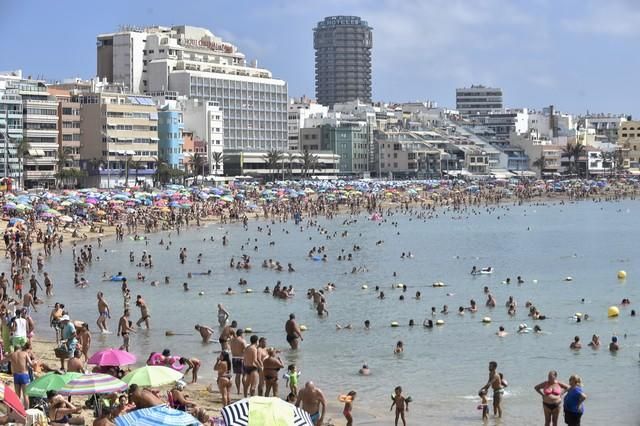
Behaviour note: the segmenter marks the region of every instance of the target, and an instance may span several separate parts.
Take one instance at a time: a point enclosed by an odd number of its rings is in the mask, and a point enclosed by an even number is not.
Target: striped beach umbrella
[[[222,409],[222,415],[225,422],[226,426],[277,426],[283,424],[297,426],[315,426],[309,414],[304,410],[278,398],[272,397],[263,397],[256,396],[243,399],[227,406]]]
[[[120,392],[126,389],[128,386],[125,382],[107,374],[86,374],[68,382],[65,386],[60,389],[59,393],[65,395],[92,395],[100,393],[109,393]]]
[[[115,424],[118,426],[155,426],[159,425],[178,426],[201,426],[202,424],[189,413],[171,408],[166,405],[161,405],[149,408],[139,409],[115,418]]]

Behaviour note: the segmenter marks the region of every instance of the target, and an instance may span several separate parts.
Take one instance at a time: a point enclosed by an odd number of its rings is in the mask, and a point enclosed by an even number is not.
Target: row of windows
[[[25,128],[29,130],[56,130],[57,128],[57,124],[55,123],[25,123]]]
[[[57,116],[57,109],[32,108],[25,108],[22,112],[28,115],[42,115],[53,116]]]
[[[62,107],[62,114],[65,115],[73,115],[77,116],[80,115],[80,110],[77,108]]]
[[[171,154],[181,154],[182,152],[182,147],[178,147],[176,148],[161,148],[159,149],[159,153],[160,155]]]
[[[114,118],[130,118],[147,119],[147,120],[151,119],[156,120],[157,118],[157,113],[152,117],[150,113],[127,112],[108,111],[106,114],[107,117]]]
[[[135,152],[134,156],[147,156],[145,157],[153,156],[157,156],[157,151],[133,151]],[[108,151],[104,150],[103,149],[102,154],[102,155],[106,157],[108,155]],[[116,164],[118,163],[112,161],[111,164]],[[112,152],[112,157],[115,156]]]
[[[221,79],[197,77],[192,76],[189,82],[193,85],[200,85],[222,88],[235,88],[251,90],[267,93],[278,93],[287,94],[286,85],[279,85],[259,83]]]
[[[63,134],[63,141],[80,141],[80,134],[76,134]]]
[[[180,132],[163,132],[163,136],[160,136],[164,139],[181,139],[182,137],[182,133]]]
[[[132,125],[110,125],[105,127],[109,130],[134,131],[157,131],[157,126],[152,126]]]
[[[71,122],[67,121],[63,121],[62,126],[62,127],[66,129],[73,128],[79,129],[80,127],[80,122],[76,121]]]

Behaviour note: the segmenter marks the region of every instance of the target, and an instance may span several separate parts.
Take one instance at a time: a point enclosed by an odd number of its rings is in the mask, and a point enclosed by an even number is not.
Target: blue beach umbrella
[[[114,423],[118,426],[155,426],[159,425],[180,426],[198,426],[203,425],[198,420],[188,413],[183,411],[177,410],[170,408],[166,405],[161,405],[153,407],[136,410],[116,418]]]

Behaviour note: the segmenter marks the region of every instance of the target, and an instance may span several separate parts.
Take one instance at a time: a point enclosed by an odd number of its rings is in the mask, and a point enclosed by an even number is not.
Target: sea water
[[[389,424],[393,421],[390,395],[397,384],[413,399],[408,416],[409,424],[479,424],[477,391],[487,381],[489,360],[496,360],[509,383],[503,403],[504,417],[500,425],[530,425],[543,423],[542,403],[532,388],[547,377],[548,370],[556,370],[565,383],[571,374],[581,374],[587,395],[585,424],[638,425],[640,378],[638,318],[629,317],[631,308],[640,309],[638,202],[504,206],[489,214],[483,207],[480,214],[443,212],[428,221],[400,214],[385,216],[386,222],[371,222],[365,213],[356,217],[357,223],[343,224],[347,216],[317,220],[327,233],[289,223],[251,222],[247,231],[239,224],[209,224],[203,227],[149,235],[150,242],[105,240],[101,250],[93,240],[94,262],[83,275],[91,282],[87,289],[74,288],[71,249],[56,255],[45,265],[55,282],[55,296],[46,303],[65,302],[73,319],[88,321],[94,331],[92,351],[122,344],[115,332],[123,307],[119,282],[101,282],[103,271],[109,276],[120,271],[127,276],[132,295],[131,320],[139,319],[134,297],[141,293],[151,310],[151,330],[139,330],[131,339],[131,349],[142,363],[151,352],[170,348],[173,354],[196,357],[203,361],[199,381],[214,382],[213,364],[219,343],[203,344],[193,328],[196,323],[217,327],[216,304],[222,303],[240,324],[267,338],[268,345],[282,349],[283,363],[294,363],[302,373],[301,383],[312,379],[328,398],[331,418],[342,424],[337,396],[354,389],[359,393],[353,408],[357,424]],[[308,288],[320,288],[330,281],[338,288],[327,295],[329,317],[319,318],[305,294]],[[288,350],[283,325],[292,312],[299,323],[308,327],[297,354]],[[103,290],[113,313],[108,325],[114,334],[96,334],[96,293]],[[278,280],[295,288],[297,295],[287,301],[261,293],[265,286],[272,288]],[[129,262],[129,251],[134,250],[137,264],[144,249],[153,256],[154,269],[138,268]],[[49,310],[42,308],[35,314],[39,335],[53,336],[47,327]],[[243,253],[251,256],[252,270],[229,269],[230,257],[237,260]],[[633,302],[616,318],[607,318],[607,308],[627,297]],[[314,246],[326,246],[327,262],[309,260],[307,253]],[[548,319],[532,322],[524,302],[531,300]],[[516,334],[518,324],[541,325],[544,334]],[[478,302],[479,312],[457,316],[458,306],[469,306],[470,298]],[[264,259],[278,260],[285,268],[284,273],[260,267]],[[516,317],[509,317],[504,305],[509,295],[519,303]],[[485,308],[484,285],[497,298],[497,308]],[[354,244],[361,246],[350,261],[336,261],[343,248],[349,254]],[[421,325],[425,318],[445,320],[445,325],[426,330]],[[473,267],[493,266],[493,275],[470,276]],[[586,347],[593,333],[601,336],[602,346],[598,351]],[[607,348],[612,335],[617,335],[622,349],[614,355]],[[580,351],[571,351],[568,346],[577,334],[585,347]],[[178,256],[179,247],[188,247],[188,261],[181,266]],[[243,295],[238,279],[245,278],[253,293]],[[373,373],[368,377],[358,376],[358,370],[366,362]],[[397,341],[404,341],[405,353],[394,356],[393,349]],[[431,317],[431,306],[439,312],[446,303],[451,313]],[[577,311],[590,317],[578,324],[572,317]],[[379,301],[373,288],[378,284],[387,297]],[[500,324],[510,333],[502,339],[495,334]],[[354,325],[352,330],[336,330],[335,323]],[[626,270],[628,278],[622,281],[616,278],[617,270]],[[135,280],[138,270],[147,276],[145,283]],[[228,286],[239,292],[232,296],[222,295]],[[211,268],[213,274],[187,276],[188,272],[205,272]],[[392,286],[398,282],[409,286],[406,292]],[[256,229],[270,225],[272,236]],[[368,272],[350,273],[353,267],[364,267]],[[286,272],[286,263],[293,263],[295,273]],[[432,288],[434,281],[442,281],[447,287]],[[372,328],[365,332],[363,322],[369,318]],[[411,252],[414,258],[402,259],[401,252]],[[172,241],[169,251],[157,243]],[[486,315],[492,318],[490,325],[480,322]],[[172,284],[164,285],[164,275],[170,275]],[[164,336],[167,330],[186,335]],[[412,298],[418,290],[422,293],[422,300]],[[182,282],[188,282],[190,291],[183,291]],[[515,283],[518,275],[525,279],[522,285]],[[161,281],[157,287],[149,286],[152,280]],[[284,396],[285,384],[281,379],[280,392]],[[230,243],[221,245],[225,233]],[[510,276],[511,285],[501,283]],[[411,318],[418,324],[409,328]],[[401,326],[389,327],[394,320]]]

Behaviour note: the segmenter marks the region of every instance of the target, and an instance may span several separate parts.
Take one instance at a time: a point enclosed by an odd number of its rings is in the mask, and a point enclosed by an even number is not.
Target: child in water
[[[343,411],[343,414],[347,422],[346,426],[353,426],[353,420],[351,412],[353,407],[353,402],[356,396],[356,392],[352,390],[345,397],[341,397],[341,401],[345,403]]]
[[[488,420],[489,414],[489,410],[487,396],[487,391],[483,389],[479,393],[479,397],[481,398],[481,402],[478,406],[478,410],[482,410],[482,418],[484,421]]]
[[[395,426],[398,426],[398,421],[400,417],[402,420],[403,426],[406,426],[405,411],[408,412],[410,399],[406,398],[402,395],[402,386],[397,386],[394,391],[394,395],[392,397],[393,401],[390,410],[391,411],[395,405]]]

